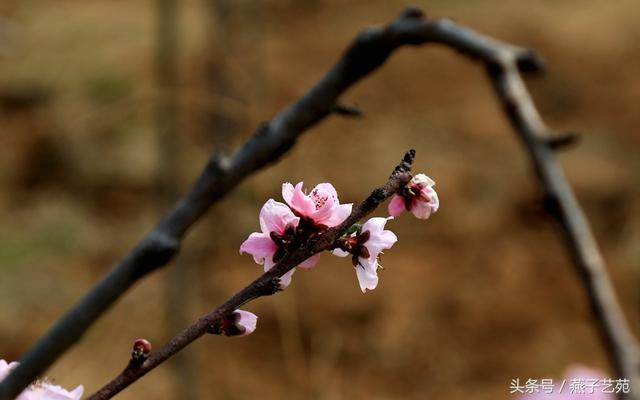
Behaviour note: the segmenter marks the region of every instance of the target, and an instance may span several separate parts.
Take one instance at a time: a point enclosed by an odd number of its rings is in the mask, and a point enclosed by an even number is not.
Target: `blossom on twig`
[[[295,187],[290,183],[283,183],[282,194],[285,201],[294,211],[299,216],[310,219],[318,226],[325,227],[333,227],[338,225],[344,221],[349,215],[352,209],[352,204],[340,204],[335,188],[329,183],[323,183],[316,185],[309,194],[305,194],[302,189],[304,182],[299,182]]]
[[[39,380],[27,387],[15,400],[79,400],[84,392],[84,387],[80,385],[70,392],[58,385],[51,384],[45,380]],[[0,382],[20,363],[16,362],[8,363],[4,360],[0,358]]]
[[[376,217],[370,219],[362,225],[360,229],[341,241],[340,246],[333,251],[333,254],[342,257],[352,254],[352,262],[355,268],[359,284],[363,294],[368,290],[372,290],[376,288],[378,283],[378,278],[377,271],[380,266],[378,259],[381,252],[386,249],[390,249],[397,241],[397,237],[392,231],[384,229],[386,222],[394,217]]]
[[[388,209],[389,214],[393,216],[398,216],[405,210],[409,211],[416,217],[420,219],[428,219],[432,213],[435,213],[439,207],[439,201],[437,193],[433,188],[435,182],[425,174],[417,174],[411,179],[409,183],[393,196],[389,204]]]
[[[294,241],[300,218],[294,215],[287,205],[276,201],[270,198],[263,206],[259,216],[261,232],[254,232],[240,245],[240,253],[247,253],[252,255],[256,263],[264,265],[264,270],[267,271],[283,258],[288,248]],[[282,289],[286,288],[290,283],[294,268],[280,278],[280,285]],[[300,265],[300,267],[309,268],[313,267],[319,259],[319,254],[308,259]]]

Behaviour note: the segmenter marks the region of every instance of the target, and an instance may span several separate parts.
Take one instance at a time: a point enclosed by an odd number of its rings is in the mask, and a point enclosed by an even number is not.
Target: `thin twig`
[[[228,315],[244,304],[263,296],[271,295],[278,291],[280,277],[305,260],[319,252],[333,248],[338,240],[354,223],[359,221],[369,214],[388,198],[409,182],[411,178],[410,170],[415,154],[415,150],[410,150],[405,155],[403,159],[393,172],[383,187],[376,189],[361,203],[355,208],[347,219],[339,225],[328,230],[304,243],[300,247],[288,254],[277,264],[213,311],[202,317],[195,323],[176,336],[141,364],[130,363],[121,373],[95,393],[86,399],[91,400],[109,399],[143,376],[194,341],[206,333],[210,327],[215,325]]]
[[[460,26],[449,20],[427,20],[420,9],[408,8],[399,18],[384,26],[363,31],[333,68],[306,94],[257,130],[253,137],[231,158],[213,157],[188,194],[133,251],[48,331],[22,359],[22,364],[0,384],[0,400],[10,399],[31,382],[82,336],[92,323],[132,285],[143,276],[169,262],[178,251],[183,237],[187,231],[213,204],[250,174],[275,161],[292,147],[300,134],[334,112],[338,97],[353,84],[380,66],[394,50],[405,45],[420,45],[432,42],[444,44],[486,65],[499,97],[530,155],[543,187],[551,199],[575,260],[617,373],[638,383],[639,358],[638,346],[627,325],[587,222],[547,144],[555,141],[532,102],[519,72],[542,70],[543,63],[534,51],[507,44]]]

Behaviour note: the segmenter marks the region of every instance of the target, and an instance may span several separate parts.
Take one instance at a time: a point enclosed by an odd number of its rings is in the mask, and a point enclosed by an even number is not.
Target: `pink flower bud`
[[[220,328],[222,333],[223,333],[227,336],[247,336],[255,331],[257,323],[257,316],[250,312],[242,310],[236,310],[235,312],[222,320]]]
[[[405,210],[410,211],[416,217],[420,219],[428,219],[432,213],[438,212],[439,204],[439,200],[437,194],[433,188],[435,182],[430,178],[424,174],[418,174],[413,177],[409,183],[393,196],[389,204],[388,209],[389,214],[393,216],[398,216]]]

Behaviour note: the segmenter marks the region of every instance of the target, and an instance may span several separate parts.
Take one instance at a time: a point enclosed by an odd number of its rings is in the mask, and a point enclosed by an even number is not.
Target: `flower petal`
[[[338,203],[338,196],[334,186],[330,183],[321,183],[317,185],[316,185],[311,193],[316,192],[319,194],[325,195],[334,202]]]
[[[20,394],[17,400],[79,400],[84,391],[82,384],[72,391],[71,393],[58,385],[51,384],[46,382],[40,382],[28,388]]]
[[[290,183],[284,183],[282,193],[284,199],[289,206],[297,211],[301,214],[305,216],[310,216],[315,210],[315,204],[311,198],[305,194],[302,190],[303,182],[299,182],[294,188]]]
[[[362,232],[369,231],[371,235],[375,235],[383,231],[385,226],[386,222],[393,219],[393,217],[373,217],[366,221],[362,226],[361,230]]]
[[[280,234],[284,232],[286,226],[290,224],[297,226],[299,218],[295,216],[288,206],[286,204],[269,199],[263,206],[260,212],[260,226],[263,233],[268,237],[271,232],[276,232]]]
[[[335,206],[331,213],[328,217],[321,221],[316,220],[316,222],[321,223],[329,227],[333,227],[338,225],[342,223],[351,213],[353,204],[343,204]]]
[[[260,264],[264,264],[266,260],[271,260],[278,247],[270,238],[261,233],[254,232],[240,245],[240,254],[247,253],[252,255],[256,263]]]
[[[257,326],[257,322],[258,316],[250,312],[238,309],[233,313],[239,315],[239,319],[236,321],[236,325],[238,325],[244,328],[244,332],[237,336],[246,336],[254,332]]]
[[[411,205],[411,212],[416,218],[423,219],[428,219],[432,213],[432,209],[429,203],[421,201],[414,199]]]
[[[294,268],[289,271],[280,277],[280,289],[284,290],[285,289],[290,285],[292,279],[292,275],[294,274],[296,268]]]
[[[424,186],[433,186],[436,184],[435,181],[423,173],[418,173],[420,174],[417,174],[412,178],[410,183],[419,184],[417,185]]]
[[[397,194],[394,194],[388,206],[388,211],[390,215],[395,217],[400,215],[405,209],[405,199],[401,196]]]
[[[312,256],[300,264],[298,267],[305,269],[309,269],[314,267],[318,262],[320,257],[320,253],[319,253]]]
[[[341,249],[337,248],[332,251],[332,254],[339,257],[346,257],[350,255],[350,253]]]
[[[366,293],[366,290],[372,290],[376,288],[378,283],[377,268],[377,261],[376,264],[373,268],[367,264],[368,265],[362,264],[355,267],[358,280],[361,289],[363,293]]]
[[[1,381],[15,368],[19,365],[19,363],[15,361],[8,363],[3,359],[0,359],[0,381]]]
[[[375,235],[371,235],[370,239],[366,242],[365,242],[364,246],[368,249],[371,259],[377,258],[380,253],[384,250],[389,249],[398,241],[397,236],[393,232],[388,230],[383,231]]]
[[[431,208],[431,212],[434,213],[438,211],[439,207],[439,199],[436,191],[431,187],[427,187],[427,188],[423,190],[424,194],[430,199],[429,204]]]

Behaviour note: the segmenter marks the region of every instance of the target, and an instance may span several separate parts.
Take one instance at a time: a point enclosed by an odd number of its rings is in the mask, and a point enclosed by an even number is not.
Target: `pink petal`
[[[245,332],[237,336],[246,336],[254,332],[257,325],[257,321],[258,317],[254,314],[250,312],[238,309],[233,314],[239,314],[239,318],[235,324],[243,327]]]
[[[288,205],[297,211],[301,214],[305,216],[310,216],[315,210],[315,204],[311,198],[305,194],[302,190],[303,182],[299,182],[294,189],[290,183],[283,184],[283,189],[282,193],[283,197]]]
[[[329,183],[320,183],[314,187],[309,196],[314,201],[315,211],[312,218],[316,221],[320,223],[326,219],[332,214],[334,209],[339,203],[337,193],[334,187]]]
[[[397,237],[392,231],[386,230],[382,232],[375,235],[372,235],[368,241],[364,245],[368,250],[370,254],[370,258],[376,259],[380,253],[384,250],[389,249],[398,241]]]
[[[379,253],[384,250],[392,247],[397,241],[397,237],[391,230],[383,230],[387,221],[393,219],[393,217],[384,218],[380,217],[376,217],[370,219],[363,224],[362,228],[362,232],[369,232],[370,236],[368,240],[363,244],[368,250],[370,254],[370,259],[374,259],[378,257]]]
[[[315,209],[311,216],[317,223],[322,223],[331,217],[336,207],[338,207],[338,203],[330,197],[324,197],[323,195],[322,200],[318,200],[316,197],[312,197],[314,204]],[[322,204],[318,202],[322,201]]]
[[[428,219],[432,213],[432,209],[429,203],[421,201],[414,199],[411,205],[411,212],[416,218],[423,219]]]
[[[278,202],[270,198],[263,206],[260,212],[260,226],[263,233],[267,236],[272,232],[283,233],[287,225],[290,224],[297,226],[299,218],[295,216],[286,204]]]
[[[285,201],[288,205],[291,205],[291,203],[293,196],[295,190],[292,184],[288,182],[284,182],[282,188],[282,196]]]
[[[403,197],[399,195],[395,194],[394,194],[388,206],[388,211],[390,215],[395,217],[400,215],[406,208],[405,207],[405,201]]]
[[[309,269],[314,267],[316,265],[320,258],[320,253],[319,253],[312,256],[300,264],[298,267],[305,269]]]
[[[355,267],[358,280],[361,289],[363,293],[366,293],[366,290],[372,290],[376,288],[378,283],[377,268],[377,262],[376,265],[373,269],[370,265],[360,265]]]
[[[84,389],[82,385],[78,386],[73,392],[69,392],[60,386],[44,382],[45,383],[39,383],[24,390],[16,400],[78,400],[82,396]]]
[[[71,398],[74,400],[80,400],[82,395],[84,391],[84,389],[83,385],[79,385],[79,386],[75,388],[71,393],[70,391]]]
[[[436,184],[435,181],[423,173],[418,173],[420,174],[417,174],[411,179],[410,184],[416,184],[425,187],[429,186],[433,186]]]
[[[334,202],[338,203],[338,197],[337,192],[332,184],[328,183],[321,183],[315,186],[313,191],[317,191],[319,193],[327,196]]]
[[[352,204],[344,204],[334,207],[334,208],[329,216],[322,221],[315,220],[316,222],[321,223],[329,227],[333,227],[338,225],[342,223],[351,213],[352,209]]]
[[[254,232],[240,245],[240,254],[247,253],[252,255],[256,263],[260,264],[264,264],[266,260],[271,260],[278,247],[270,238],[261,233],[256,233]]]
[[[438,211],[439,207],[439,199],[437,193],[431,186],[424,188],[421,192],[431,200],[427,203],[430,205],[431,209],[431,213],[434,213]]]
[[[292,279],[292,275],[294,274],[296,268],[294,268],[289,271],[280,277],[280,288],[283,290],[287,288],[290,284]]]
[[[14,369],[19,365],[19,362],[14,361],[9,363],[7,363],[4,359],[0,359],[0,381],[1,381]]]
[[[333,255],[340,257],[346,257],[350,255],[350,253],[341,249],[337,248],[339,249],[334,249],[332,252]]]
[[[393,219],[393,217],[373,217],[368,220],[363,224],[361,228],[362,232],[369,231],[371,235],[375,235],[383,231],[387,221]]]

